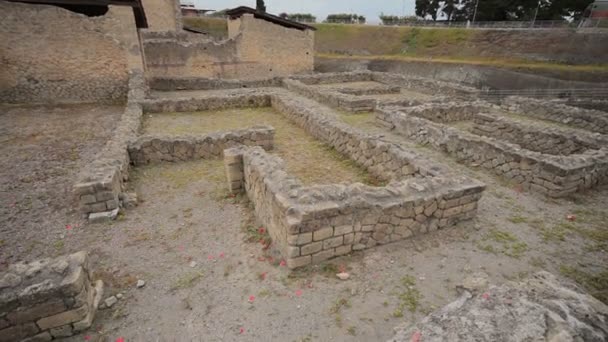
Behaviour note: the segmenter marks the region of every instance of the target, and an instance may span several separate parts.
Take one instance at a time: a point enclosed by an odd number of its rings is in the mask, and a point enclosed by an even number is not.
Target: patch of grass
[[[174,281],[173,285],[171,286],[171,290],[174,291],[181,289],[191,288],[202,278],[204,274],[199,271],[191,271],[193,272],[188,272],[184,274]]]
[[[478,56],[465,57],[457,56],[447,56],[433,57],[432,60],[427,57],[394,54],[378,55],[347,55],[332,53],[317,53],[316,57],[336,59],[350,59],[381,60],[392,60],[410,62],[420,62],[444,64],[454,64],[475,65],[499,67],[512,69],[535,70],[550,70],[572,72],[608,72],[608,64],[569,65],[561,63],[502,58],[497,58]]]
[[[228,29],[227,20],[223,18],[205,17],[183,17],[183,22],[184,26],[188,26],[207,32],[211,36],[219,38],[228,38]]]
[[[352,307],[348,299],[344,298],[340,298],[333,303],[329,310],[330,314],[335,314],[340,312],[342,308],[348,308]]]
[[[477,247],[487,252],[494,254],[502,253],[503,254],[515,258],[520,258],[528,249],[528,245],[524,242],[520,241],[516,236],[511,233],[492,228],[481,240],[487,243],[477,242]]]
[[[527,221],[529,220],[525,217],[519,215],[516,215],[509,217],[507,220],[515,224],[520,224],[529,222]]]
[[[258,294],[258,296],[261,298],[268,297],[272,294],[268,289],[265,289],[261,290]]]
[[[173,189],[182,189],[193,183],[204,179],[218,185],[223,185],[225,178],[224,168],[222,160],[199,160],[179,163],[175,164],[167,164],[138,167],[132,173],[135,181],[139,181],[143,180],[168,183]]]
[[[560,273],[576,282],[586,289],[591,295],[603,302],[608,304],[608,271],[605,270],[594,274],[582,271],[580,267],[574,267],[563,265],[560,268]]]
[[[348,334],[352,336],[356,336],[357,335],[356,328],[357,327],[351,326],[347,328],[347,330]]]
[[[399,303],[397,309],[393,313],[394,317],[403,317],[403,310],[407,308],[410,312],[414,312],[419,308],[422,297],[420,291],[416,287],[416,282],[415,278],[409,275],[405,275],[401,280],[401,290],[398,294]]]
[[[143,123],[145,133],[159,133],[175,135],[196,134],[207,134],[213,132],[228,131],[262,125],[275,127],[274,148],[271,152],[284,159],[287,172],[297,177],[304,185],[317,184],[327,184],[345,182],[351,183],[358,182],[373,185],[376,180],[363,169],[328,145],[316,139],[280,113],[271,108],[242,108],[216,111],[168,113],[156,113],[146,117]],[[173,178],[185,179],[186,183],[203,176],[195,173]],[[224,174],[223,167],[219,167],[218,172],[219,180],[224,181]],[[214,174],[205,177],[216,176]]]
[[[53,245],[56,250],[59,251],[63,249],[65,244],[64,240],[57,240]]]

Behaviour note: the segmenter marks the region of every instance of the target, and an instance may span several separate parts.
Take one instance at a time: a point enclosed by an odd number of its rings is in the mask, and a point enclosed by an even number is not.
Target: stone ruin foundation
[[[92,283],[89,269],[88,256],[84,251],[73,254],[52,259],[44,259],[30,263],[20,263],[9,266],[8,270],[0,275],[0,341],[49,341],[56,338],[68,337],[88,329],[91,325],[103,293],[103,284],[101,280]]]
[[[603,134],[603,112],[577,108],[577,118],[564,118],[569,106],[554,102],[544,112],[533,99],[508,98],[498,105],[478,100],[476,90],[458,85],[392,74],[366,71],[359,72],[320,74],[254,81],[156,78],[151,79],[152,91],[147,92],[139,75],[132,75],[130,93],[121,128],[74,188],[81,206],[90,220],[112,218],[121,206],[130,167],[152,163],[224,158],[229,190],[234,193],[246,193],[254,205],[257,219],[264,225],[290,268],[314,264],[338,256],[447,227],[475,216],[478,202],[485,188],[484,184],[454,172],[445,166],[404,148],[399,143],[386,141],[382,135],[366,133],[341,121],[332,108],[355,115],[359,112],[374,111],[377,123],[409,140],[433,146],[473,166],[486,168],[529,189],[555,198],[591,188],[606,181],[608,170],[607,139]],[[147,113],[212,111],[233,108],[255,108],[271,107],[319,141],[328,145],[387,185],[379,187],[355,184],[306,185],[286,171],[283,160],[272,153],[274,145],[274,128],[269,126],[245,127],[235,130],[196,135],[141,134],[142,117]],[[397,93],[399,89],[431,94],[441,93],[443,97],[424,100],[408,98],[407,92]],[[529,123],[506,115],[510,111],[525,116]],[[545,122],[560,123],[549,127],[541,126]]]
[[[456,103],[429,104],[405,108],[387,106],[376,110],[376,119],[381,125],[419,143],[432,146],[454,156],[468,165],[481,167],[492,171],[498,175],[523,186],[525,190],[533,190],[552,197],[561,197],[605,183],[608,178],[608,137],[590,132],[573,131],[567,128],[546,127],[533,122],[525,122],[513,120],[506,116],[501,116],[496,107],[483,102]],[[461,125],[452,126],[455,122]]]

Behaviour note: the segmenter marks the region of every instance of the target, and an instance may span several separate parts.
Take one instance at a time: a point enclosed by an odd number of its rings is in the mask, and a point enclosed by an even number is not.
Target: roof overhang
[[[80,6],[106,6],[111,5],[128,6],[133,8],[136,24],[138,28],[148,28],[147,21],[144,9],[140,0],[9,0],[7,1],[16,2],[38,4],[57,5]]]
[[[226,13],[230,18],[235,19],[240,17],[244,14],[253,14],[255,18],[263,20],[282,26],[289,28],[292,28],[304,31],[305,30],[311,30],[315,31],[317,29],[315,27],[294,21],[282,18],[265,12],[261,12],[249,7],[241,6],[236,8],[226,11]]]

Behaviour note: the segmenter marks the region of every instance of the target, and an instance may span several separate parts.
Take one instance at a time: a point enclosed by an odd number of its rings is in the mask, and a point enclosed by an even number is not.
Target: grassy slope
[[[505,49],[505,54],[501,56],[492,55],[479,46],[478,42],[484,38],[485,30],[470,30],[459,28],[422,29],[418,28],[328,24],[317,24],[315,48],[319,57],[342,58],[354,58],[435,62],[497,66],[521,69],[545,69],[569,71],[608,71],[608,64],[572,65],[556,62],[538,61],[512,56],[509,49]]]
[[[183,19],[184,25],[196,28],[208,32],[211,36],[220,37],[227,37],[228,33],[227,32],[228,29],[226,20],[221,18],[201,17],[184,17]]]

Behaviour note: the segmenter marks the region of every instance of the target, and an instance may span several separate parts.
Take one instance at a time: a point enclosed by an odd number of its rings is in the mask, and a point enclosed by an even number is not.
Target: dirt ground
[[[85,221],[73,210],[71,188],[77,175],[82,167],[93,160],[94,156],[103,146],[109,138],[122,111],[121,107],[104,107],[88,105],[72,105],[68,106],[0,106],[0,113],[0,210],[0,271],[9,264],[22,260],[30,260],[59,253],[63,250],[62,242],[56,238],[66,233],[66,225],[81,226]]]
[[[277,257],[258,242],[263,232],[252,222],[250,206],[244,198],[226,196],[222,161],[201,161],[144,167],[134,170],[131,185],[139,194],[140,204],[109,224],[83,225],[69,214],[68,205],[58,194],[28,211],[5,206],[21,196],[35,197],[50,181],[31,172],[23,153],[28,152],[50,173],[55,162],[75,173],[87,158],[59,158],[62,147],[74,145],[79,128],[96,135],[78,147],[80,154],[100,148],[103,131],[98,129],[98,115],[89,111],[69,121],[70,129],[63,127],[58,132],[47,116],[40,129],[42,138],[28,146],[7,142],[27,140],[43,112],[20,110],[2,114],[2,162],[11,168],[2,170],[2,263],[87,249],[90,253],[95,274],[106,282],[106,297],[120,293],[125,296],[110,309],[101,310],[91,330],[69,340],[133,341],[383,341],[391,337],[395,326],[415,320],[456,298],[456,285],[475,272],[484,271],[493,284],[520,278],[541,269],[576,280],[600,299],[607,301],[608,186],[565,199],[551,200],[533,193],[526,193],[482,170],[470,169],[435,151],[406,142],[374,125],[370,114],[341,114],[346,123],[383,135],[383,139],[396,141],[486,183],[489,187],[480,203],[478,219],[451,228],[332,260],[327,263],[290,273]],[[350,273],[351,278],[343,282],[334,275],[343,269]],[[66,174],[57,189],[66,189],[70,182]],[[49,112],[61,122],[62,110],[54,109]],[[135,283],[139,278],[146,281],[145,287],[136,290]],[[33,250],[24,248],[32,241],[40,241]],[[33,178],[28,182],[17,182],[29,175]],[[576,215],[574,222],[566,219],[568,214]],[[20,112],[28,120],[17,120]],[[52,136],[58,141],[47,145]]]

